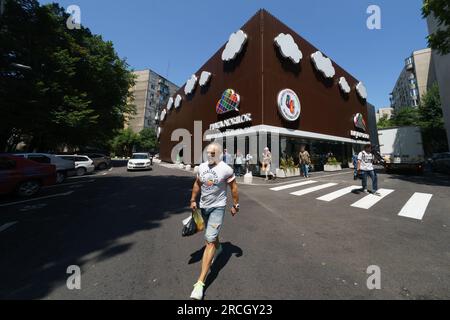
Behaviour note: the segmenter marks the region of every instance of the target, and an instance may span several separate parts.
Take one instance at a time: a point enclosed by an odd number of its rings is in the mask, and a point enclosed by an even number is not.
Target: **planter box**
[[[278,169],[276,170],[276,174],[278,178],[286,178],[291,177],[300,176],[300,170],[301,169],[297,168],[293,170],[288,170],[285,172],[284,170]]]
[[[341,165],[324,165],[324,171],[326,172],[330,172],[341,171],[342,169]]]

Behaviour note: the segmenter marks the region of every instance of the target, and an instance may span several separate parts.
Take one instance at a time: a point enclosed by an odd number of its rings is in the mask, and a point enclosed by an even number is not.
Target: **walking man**
[[[366,144],[363,151],[359,153],[358,158],[358,173],[361,173],[362,177],[362,185],[364,193],[369,193],[367,189],[367,177],[370,176],[372,183],[372,193],[375,195],[380,196],[380,193],[378,191],[378,182],[377,175],[375,171],[373,166],[374,156],[372,153],[370,144]]]
[[[229,185],[231,190],[234,204],[231,209],[231,213],[233,217],[239,212],[239,202],[238,189],[233,169],[222,161],[222,147],[217,143],[212,143],[207,148],[208,161],[200,165],[196,180],[193,187],[191,199],[191,210],[197,210],[197,197],[200,192],[200,207],[206,227],[205,235],[206,245],[203,256],[201,271],[200,275],[191,295],[191,299],[198,300],[202,300],[206,278],[212,264],[222,251],[222,247],[219,240],[219,233],[223,223],[224,215],[227,203],[227,185]]]
[[[240,150],[237,150],[237,152],[235,156],[235,173],[239,178],[242,174],[242,167],[244,163],[245,158],[244,157]]]
[[[305,145],[302,145],[300,148],[299,156],[299,160],[302,172],[305,178],[308,178],[309,176],[309,166],[311,165],[311,161],[309,152],[305,150]]]

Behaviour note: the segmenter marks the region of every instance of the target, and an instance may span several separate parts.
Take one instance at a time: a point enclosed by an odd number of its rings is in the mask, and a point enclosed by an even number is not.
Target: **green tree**
[[[127,128],[119,131],[117,135],[115,136],[111,142],[111,147],[113,151],[116,156],[123,156],[130,157],[132,154],[135,148],[139,147],[141,141],[141,137],[131,129]]]
[[[405,107],[403,108],[402,108],[398,111],[394,113],[393,117],[391,118],[391,122],[393,126],[420,126],[419,116],[419,112],[417,108]]]
[[[0,111],[2,115],[0,119],[0,151],[11,149],[18,139],[28,137],[28,150],[55,151],[67,146],[73,149],[90,146],[104,146],[111,137],[112,133],[122,128],[127,113],[133,113],[132,99],[129,89],[135,82],[126,62],[118,57],[111,42],[107,42],[97,35],[93,35],[88,28],[69,30],[65,24],[69,16],[58,4],[40,6],[36,0],[6,0],[4,14],[0,20],[0,99]],[[15,67],[18,63],[30,66],[32,70],[22,70]]]
[[[419,125],[421,128],[423,139],[425,153],[429,155],[433,153],[443,152],[447,151],[448,147],[447,137],[444,122],[438,85],[434,84],[421,99],[421,104],[418,110],[419,116]]]
[[[431,15],[434,15],[438,21],[439,29],[435,32],[427,37],[428,41],[429,47],[438,51],[442,55],[450,53],[450,5],[448,0],[424,0],[422,10],[422,14],[424,18],[425,18]]]
[[[139,134],[139,140],[140,138],[139,145],[141,151],[147,152],[154,151],[157,149],[158,145],[157,137],[154,129],[150,128],[144,128]]]
[[[389,120],[387,115],[385,115],[381,118],[380,118],[377,124],[378,129],[383,129],[388,128],[394,126],[394,125],[391,119],[390,118]]]

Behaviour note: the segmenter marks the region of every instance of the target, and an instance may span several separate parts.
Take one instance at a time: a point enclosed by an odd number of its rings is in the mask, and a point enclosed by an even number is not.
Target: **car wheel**
[[[103,163],[99,164],[98,168],[99,170],[103,170],[107,169],[107,164],[106,163]]]
[[[86,169],[81,167],[76,170],[76,175],[78,176],[82,176],[86,174]]]
[[[40,184],[38,181],[32,180],[31,181],[27,181],[23,182],[18,186],[17,191],[17,195],[21,197],[30,197],[37,193],[40,189]]]
[[[56,182],[57,184],[61,184],[65,180],[66,176],[63,172],[57,172],[56,175]]]

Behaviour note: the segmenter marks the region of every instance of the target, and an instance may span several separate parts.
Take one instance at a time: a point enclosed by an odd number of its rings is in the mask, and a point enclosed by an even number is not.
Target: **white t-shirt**
[[[364,151],[361,151],[358,156],[358,160],[361,162],[360,166],[360,170],[365,171],[370,171],[374,170],[373,164],[373,160],[374,158],[372,153],[368,153]]]
[[[214,166],[209,166],[208,162],[201,164],[197,176],[202,185],[201,190],[200,208],[210,208],[225,207],[227,203],[227,184],[233,181],[235,177],[233,169],[222,161]]]

